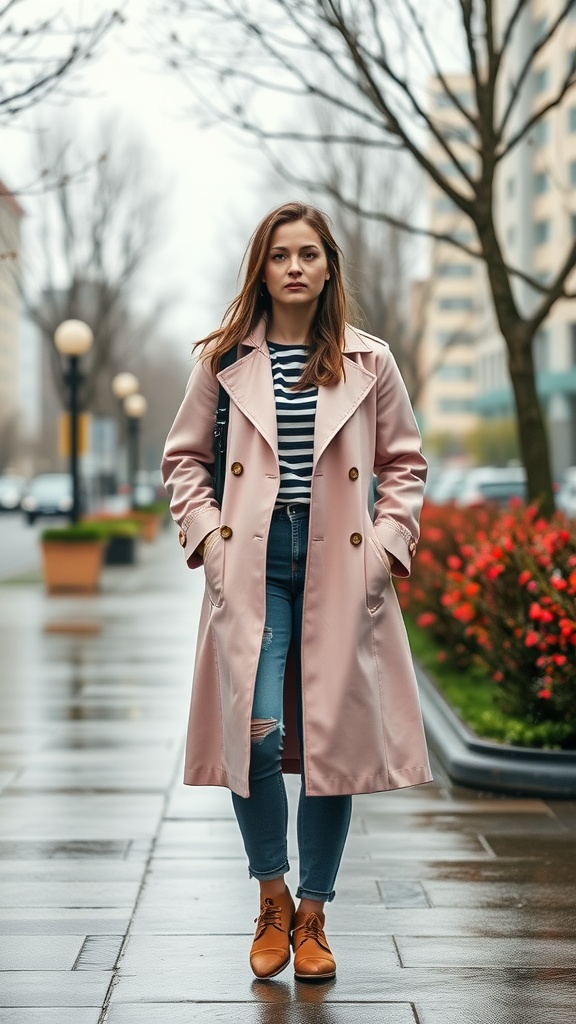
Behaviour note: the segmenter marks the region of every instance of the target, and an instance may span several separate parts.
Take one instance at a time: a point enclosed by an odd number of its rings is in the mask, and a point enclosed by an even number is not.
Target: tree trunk
[[[508,338],[509,366],[517,413],[519,443],[522,460],[526,469],[528,497],[531,502],[537,503],[542,514],[547,517],[551,516],[555,511],[548,443],[545,424],[537,392],[531,345],[519,343],[518,338]]]

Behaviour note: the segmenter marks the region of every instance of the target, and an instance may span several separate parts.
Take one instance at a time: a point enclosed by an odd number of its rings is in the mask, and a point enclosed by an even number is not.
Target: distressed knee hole
[[[265,626],[264,628],[262,640],[262,650],[268,650],[272,642],[273,636],[273,632],[270,626]]]
[[[253,743],[260,743],[275,730],[278,729],[279,725],[278,721],[272,718],[267,719],[253,719],[251,723],[251,739]]]

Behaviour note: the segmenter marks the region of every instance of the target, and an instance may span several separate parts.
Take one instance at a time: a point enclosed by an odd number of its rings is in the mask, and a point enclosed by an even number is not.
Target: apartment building
[[[20,316],[19,281],[20,263],[20,228],[23,211],[17,200],[0,179],[0,419],[3,424],[19,415],[19,338]]]
[[[496,191],[496,208],[504,252],[508,261],[546,285],[560,269],[576,236],[576,88],[572,89],[558,107],[549,111],[503,163]],[[576,301],[559,301],[535,338],[534,351],[538,390],[548,425],[553,471],[558,478],[568,465],[576,465]],[[570,68],[576,66],[576,3],[569,16],[551,40],[535,58],[511,128],[525,122],[555,96]],[[513,398],[506,363],[506,351],[496,330],[478,346],[477,379],[478,386],[477,409],[484,418],[513,414]],[[504,98],[531,49],[537,44],[564,5],[563,0],[532,0],[514,35],[505,75]],[[516,279],[515,296],[523,312],[529,314],[538,302],[538,292]],[[506,18],[512,9],[513,0],[503,0],[498,6],[499,17]],[[569,290],[576,290],[576,273],[568,284]]]
[[[423,372],[426,381],[418,403],[418,410],[423,430],[427,436],[443,434],[459,438],[477,424],[475,365],[476,361],[475,344],[479,331],[485,323],[488,306],[483,286],[482,267],[476,259],[448,242],[436,240],[432,243],[430,278],[425,306],[426,318],[422,348]],[[466,170],[473,173],[476,169],[469,127],[459,110],[450,103],[439,83],[432,82],[431,114],[450,138],[451,146],[458,160]],[[450,235],[470,248],[475,246],[475,235],[472,223],[436,185],[430,184],[430,229],[436,235]],[[430,157],[445,176],[461,186],[462,179],[457,167],[450,161],[439,142],[433,138],[430,145]],[[471,104],[470,82],[468,75],[452,75],[447,78],[450,88],[464,105]]]
[[[460,435],[479,421],[514,416],[514,403],[507,367],[507,352],[494,319],[483,267],[445,243],[435,243],[433,249],[425,351],[429,381],[423,396],[421,415],[425,431]],[[501,244],[509,262],[545,285],[562,264],[576,235],[576,89],[572,89],[559,106],[551,111],[503,162],[496,182],[495,201]],[[576,465],[576,301],[558,301],[536,338],[534,349],[539,393],[548,424],[554,473],[559,477],[568,465]],[[534,61],[509,131],[527,120],[554,95],[567,72],[576,63],[576,3],[567,20]],[[532,0],[516,27],[504,75],[500,102],[504,104],[525,60],[563,5],[563,0]],[[455,134],[454,150],[472,168],[473,155],[466,143],[468,129],[460,112],[449,104],[438,83],[432,82],[431,112]],[[473,242],[475,235],[466,218],[432,185],[430,225],[433,231],[446,231]],[[516,278],[513,288],[520,307],[527,315],[539,299],[534,289]],[[448,82],[464,100],[471,90],[468,76],[449,76]],[[430,153],[446,173],[458,174],[447,162],[438,143],[432,144]],[[503,24],[515,6],[515,0],[501,0],[495,11]],[[576,273],[568,286],[576,291]],[[462,344],[457,331],[463,331]]]

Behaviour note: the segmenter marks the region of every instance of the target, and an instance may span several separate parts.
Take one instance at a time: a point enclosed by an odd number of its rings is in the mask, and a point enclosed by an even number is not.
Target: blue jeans
[[[267,548],[266,583],[266,616],[253,700],[251,757],[249,777],[250,795],[247,799],[232,793],[233,804],[248,858],[250,876],[262,880],[280,877],[288,871],[287,846],[288,805],[281,767],[283,739],[283,683],[287,654],[292,640],[298,678],[298,732],[301,754],[303,742],[300,659],[304,583],[309,520],[308,507],[304,505],[290,505],[273,513]],[[352,800],[350,796],[306,796],[304,790],[305,781],[302,768],[297,824],[300,871],[300,883],[296,896],[329,902],[335,897],[334,885],[350,823]]]

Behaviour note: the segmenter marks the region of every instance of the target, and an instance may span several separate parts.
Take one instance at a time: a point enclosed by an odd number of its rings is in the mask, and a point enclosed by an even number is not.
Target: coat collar
[[[359,331],[346,323],[345,330],[345,342],[343,350],[345,354],[356,352],[364,352],[370,350],[370,346]],[[250,348],[259,348],[268,358],[269,354],[266,344],[266,330],[267,326],[266,319],[263,317],[256,326],[247,338],[242,342],[242,346]]]
[[[266,342],[266,324],[263,318],[241,346],[238,360],[216,375],[232,400],[262,435],[277,456],[278,445],[276,411],[269,354]],[[319,388],[314,437],[314,468],[328,444],[370,392],[376,381],[376,376],[352,358],[346,360],[344,378],[334,385]],[[370,347],[359,332],[346,325],[344,354],[359,353],[369,351]]]

